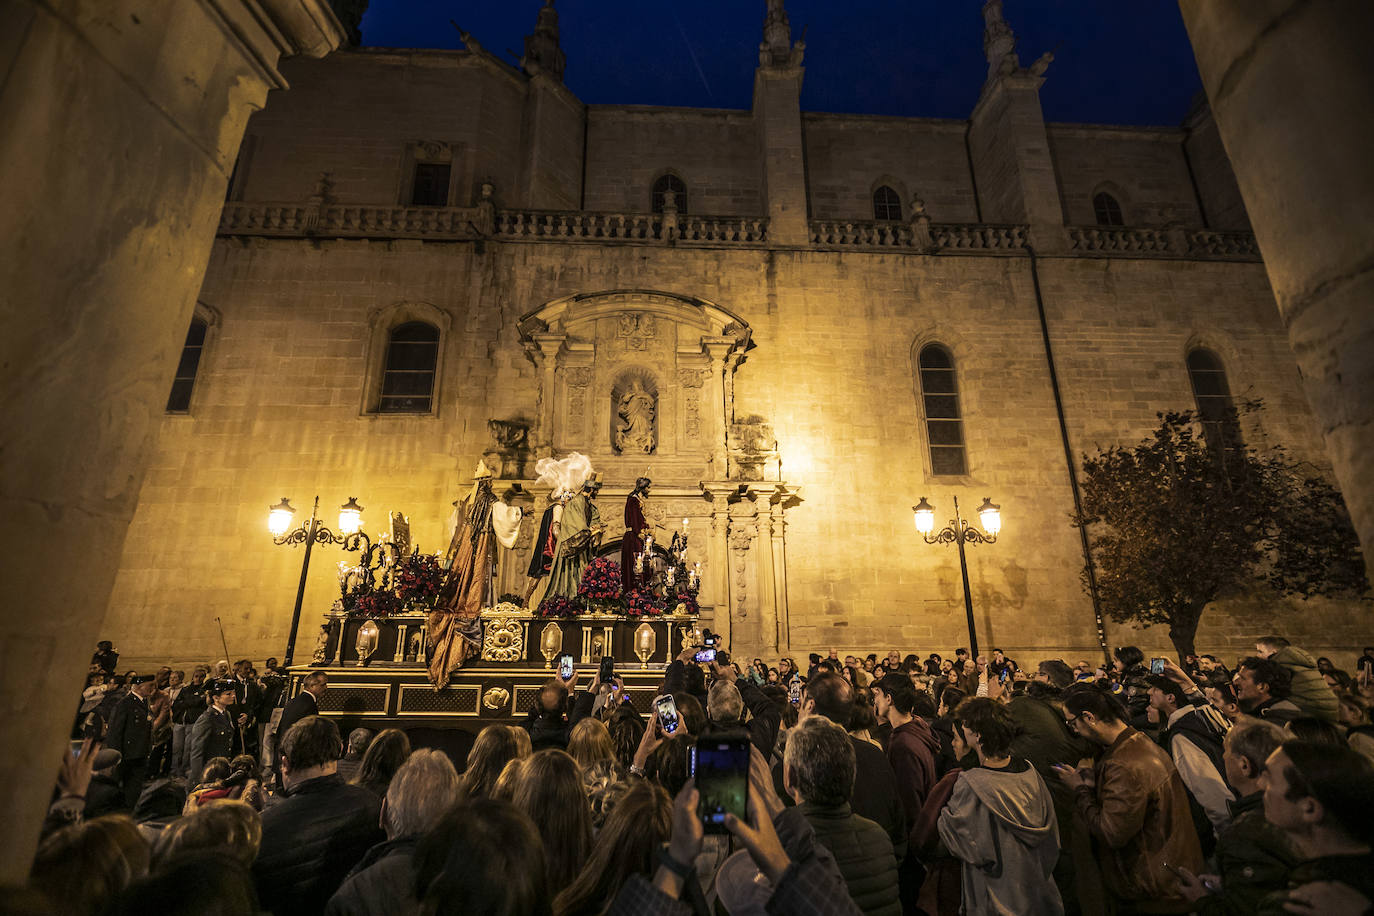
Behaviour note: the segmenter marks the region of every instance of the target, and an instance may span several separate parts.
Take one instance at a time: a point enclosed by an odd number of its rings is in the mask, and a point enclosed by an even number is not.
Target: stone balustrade
[[[765,218],[682,215],[674,213],[611,213],[527,210],[496,210],[489,206],[454,208],[233,202],[224,206],[218,233],[232,236],[453,239],[493,238],[506,241],[635,242],[650,244],[763,246],[769,242],[768,222]],[[891,250],[922,253],[1020,254],[1027,243],[1028,227],[1022,225],[938,224],[921,219],[912,221],[813,220],[809,223],[811,245],[827,249]],[[1196,258],[1258,261],[1261,256],[1251,233],[1144,227],[1065,226],[1068,253],[1091,256]]]

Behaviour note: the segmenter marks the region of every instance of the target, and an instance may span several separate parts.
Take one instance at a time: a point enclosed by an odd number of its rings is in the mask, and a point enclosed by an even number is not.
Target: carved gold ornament
[[[482,698],[482,702],[485,707],[491,710],[496,710],[505,706],[509,700],[510,696],[509,691],[503,687],[495,686],[486,690]]]
[[[491,617],[484,621],[481,657],[483,661],[512,662],[523,660],[525,652],[522,620],[506,617]]]

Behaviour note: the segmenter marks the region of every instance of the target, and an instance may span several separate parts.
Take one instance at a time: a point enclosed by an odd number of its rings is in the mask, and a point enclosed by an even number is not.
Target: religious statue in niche
[[[656,398],[637,378],[620,397],[617,404],[617,422],[614,437],[615,449],[622,453],[649,454],[654,451],[656,444]]]

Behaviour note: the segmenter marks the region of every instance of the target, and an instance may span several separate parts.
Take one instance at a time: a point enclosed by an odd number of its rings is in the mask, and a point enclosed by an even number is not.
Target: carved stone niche
[[[577,451],[587,454],[610,481],[630,481],[648,471],[657,483],[686,485],[725,475],[727,427],[733,413],[728,398],[727,370],[739,365],[750,341],[750,328],[741,318],[707,300],[650,290],[613,290],[558,298],[523,316],[519,325],[524,349],[538,368],[540,412],[529,436],[536,455]]]

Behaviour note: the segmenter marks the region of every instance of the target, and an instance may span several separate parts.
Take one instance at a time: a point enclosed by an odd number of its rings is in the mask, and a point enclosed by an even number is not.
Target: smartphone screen
[[[789,702],[794,706],[799,705],[802,691],[802,685],[799,679],[793,678],[789,685]]]
[[[614,659],[610,656],[602,656],[598,674],[598,680],[603,683],[609,683],[614,676]]]
[[[740,737],[700,739],[692,749],[690,759],[690,775],[694,778],[700,797],[698,811],[706,833],[726,833],[725,816],[732,813],[741,820],[747,819],[748,779],[750,758],[748,737]]]
[[[1011,674],[1010,669],[1004,667],[999,674],[999,682],[1004,683],[1008,680]]]
[[[655,699],[655,712],[663,732],[668,735],[674,735],[678,727],[679,717],[675,702],[670,694]]]
[[[572,655],[568,654],[564,654],[560,657],[559,668],[559,674],[560,678],[566,681],[571,679],[574,672],[574,661]]]
[[[703,639],[704,646],[709,647],[715,647],[716,643],[716,636],[713,634],[706,634]]]
[[[701,663],[709,663],[715,661],[716,657],[716,648],[707,648],[699,649],[694,656],[696,662]]]
[[[1165,659],[1162,657],[1151,658],[1150,669],[1151,674],[1156,675],[1160,675],[1164,674],[1164,663]]]

